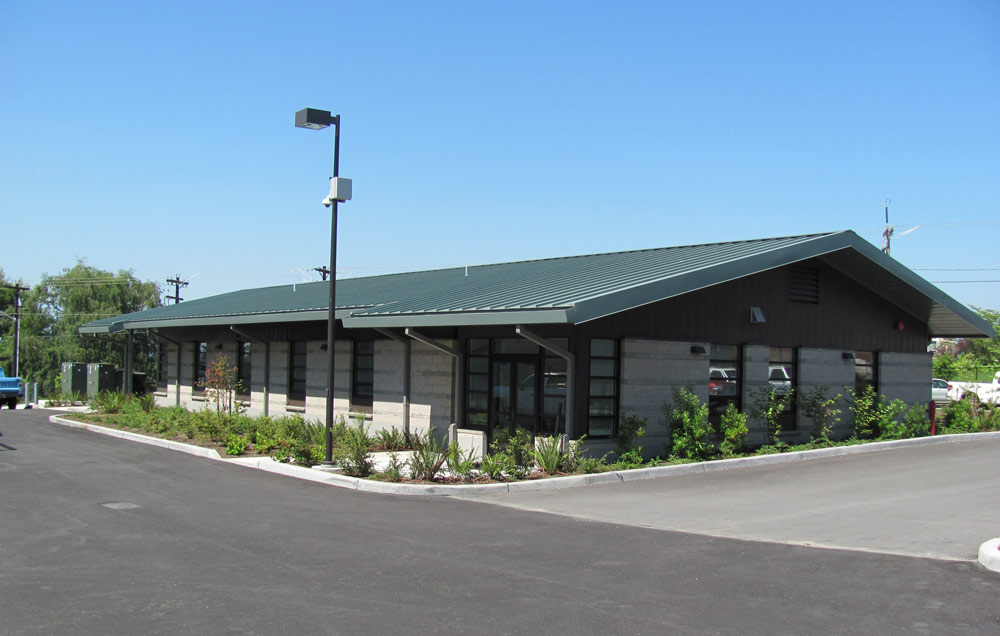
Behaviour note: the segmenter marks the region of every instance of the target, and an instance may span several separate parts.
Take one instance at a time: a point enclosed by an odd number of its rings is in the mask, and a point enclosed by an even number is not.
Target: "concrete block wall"
[[[271,342],[270,361],[270,387],[268,399],[268,410],[270,416],[280,416],[286,414],[286,407],[288,384],[288,367],[290,356],[290,343],[286,341]]]
[[[878,391],[889,400],[899,399],[910,405],[917,403],[926,406],[931,399],[931,384],[933,372],[931,353],[917,353],[913,354],[884,352],[878,355]]]
[[[708,400],[709,343],[683,342],[643,339],[622,339],[621,344],[620,397],[619,411],[621,415],[634,415],[647,419],[646,436],[638,442],[649,456],[663,453],[669,433],[662,424],[664,403],[672,402],[673,390],[683,388],[691,389],[704,403]],[[587,446],[594,453],[602,453],[613,448],[613,443],[600,444],[597,440]],[[690,352],[693,346],[702,346],[707,353],[699,354]],[[586,410],[582,416],[586,422]]]
[[[265,396],[265,382],[267,374],[265,366],[267,359],[267,343],[259,342],[252,342],[251,347],[251,397],[250,404],[247,410],[248,415],[256,416],[265,414],[264,404]],[[269,346],[274,347],[273,343]]]
[[[820,387],[827,387],[829,396],[842,395],[834,407],[841,410],[839,417],[840,421],[834,424],[831,430],[831,438],[840,439],[850,436],[853,430],[848,389],[853,389],[855,380],[855,362],[853,358],[844,360],[842,350],[800,348],[798,354],[799,395],[798,408],[800,438],[803,442],[809,439],[814,422],[802,412],[802,396]]]
[[[416,341],[411,344],[411,402],[410,424],[411,432],[424,433],[432,427],[438,436],[446,436],[452,417],[452,396],[454,388],[453,357]],[[441,340],[441,345],[454,346],[451,340]]]
[[[405,351],[405,344],[393,340],[375,340],[373,402],[371,431],[376,432],[380,430],[395,428],[405,430],[403,398],[405,380],[403,375]]]
[[[325,422],[326,379],[327,351],[322,348],[326,341],[308,341],[306,345],[306,393],[304,417]],[[334,399],[334,417],[343,416],[350,424],[350,413],[352,342],[345,340],[337,340],[335,350]],[[283,372],[287,383],[288,370],[286,366]]]

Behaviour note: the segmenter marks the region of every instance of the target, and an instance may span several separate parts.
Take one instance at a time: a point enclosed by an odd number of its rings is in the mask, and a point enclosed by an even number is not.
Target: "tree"
[[[39,382],[42,392],[48,394],[59,393],[62,388],[56,385],[62,362],[109,363],[122,367],[126,337],[124,333],[101,336],[82,336],[77,329],[84,324],[99,319],[149,309],[160,305],[160,289],[156,283],[139,281],[130,270],[121,270],[116,274],[89,266],[81,259],[74,267],[65,269],[59,275],[47,275],[23,297],[21,336],[21,375],[32,382]],[[134,371],[154,373],[158,343],[149,335],[137,334],[134,339]]]
[[[953,346],[942,347],[935,353],[933,361],[934,376],[947,380],[970,381],[989,381],[996,370],[1000,368],[1000,335],[990,338],[965,338],[957,340]],[[1000,334],[1000,311],[974,307],[974,311],[993,326],[995,332]],[[986,378],[978,377],[981,371],[985,371]]]

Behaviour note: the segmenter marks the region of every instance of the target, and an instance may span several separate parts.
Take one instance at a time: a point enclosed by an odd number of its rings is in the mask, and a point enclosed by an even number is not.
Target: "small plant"
[[[624,470],[629,470],[642,467],[645,463],[642,453],[641,447],[636,447],[624,453],[622,453],[612,467],[613,469]]]
[[[719,447],[720,452],[725,456],[731,456],[743,448],[748,432],[746,414],[739,411],[733,403],[729,403],[720,420],[720,430],[722,437]]]
[[[549,436],[535,439],[535,445],[531,452],[534,462],[544,473],[553,474],[560,472],[564,465],[566,460],[566,453],[562,447],[561,438],[557,436]]]
[[[476,463],[471,449],[464,453],[459,444],[456,442],[449,445],[446,452],[446,461],[449,471],[463,480],[467,481],[471,479],[472,473]]]
[[[101,391],[92,397],[90,402],[92,408],[101,412],[108,414],[115,414],[119,412],[126,402],[126,397],[121,391]]]
[[[711,428],[708,417],[708,407],[689,389],[681,388],[674,391],[673,404],[665,404],[663,410],[671,435],[671,443],[670,452],[671,456],[684,459],[704,459],[712,453],[712,446],[709,439]]]
[[[248,447],[248,441],[245,437],[238,435],[230,434],[227,439],[226,451],[227,455],[239,456],[244,455]]]
[[[335,449],[335,459],[341,466],[345,474],[364,478],[369,476],[374,471],[374,461],[372,453],[377,441],[372,436],[368,435],[367,426],[363,421],[358,421],[357,426],[348,427],[340,439]]]
[[[386,451],[397,451],[409,448],[409,444],[405,432],[392,426],[392,429],[384,429],[377,431],[374,435],[377,442],[377,446]]]
[[[207,399],[215,402],[217,414],[223,413],[232,414],[233,410],[235,392],[240,388],[237,379],[237,370],[235,366],[229,363],[227,356],[219,354],[207,368],[203,383]]]
[[[385,480],[393,482],[400,482],[403,476],[402,471],[404,464],[400,461],[397,453],[394,451],[389,453],[389,463],[384,472]]]
[[[620,457],[634,448],[636,440],[645,436],[647,431],[645,429],[647,422],[646,418],[633,415],[623,415],[619,420],[617,430],[612,438],[616,446],[617,453]]]
[[[151,413],[155,405],[155,397],[151,394],[144,394],[137,397],[137,401],[141,408],[143,412],[147,413]]]
[[[765,424],[767,435],[767,443],[772,446],[780,442],[778,438],[781,431],[780,416],[792,402],[794,394],[794,388],[780,394],[772,385],[758,390],[753,395],[753,405],[750,412],[752,416]]]
[[[840,392],[831,397],[829,393],[830,388],[826,386],[820,386],[807,390],[803,390],[800,397],[803,413],[807,417],[813,422],[809,433],[812,440],[829,440],[832,429],[840,420],[841,409],[834,407],[841,397]]]
[[[419,480],[434,481],[448,457],[444,444],[435,437],[433,429],[430,429],[426,435],[415,434],[411,435],[411,441],[413,448],[409,462],[412,479]]]
[[[487,475],[493,480],[502,481],[515,470],[515,465],[510,455],[504,452],[485,453],[480,464],[480,469],[482,473]]]

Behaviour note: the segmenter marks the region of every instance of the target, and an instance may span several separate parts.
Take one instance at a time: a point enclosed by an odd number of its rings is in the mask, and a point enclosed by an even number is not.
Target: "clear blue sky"
[[[282,2],[64,2],[0,0],[0,268],[31,284],[82,259],[102,269],[132,268],[142,279],[193,278],[182,296],[191,299],[241,288],[296,282],[329,259],[329,212],[322,206],[332,165],[333,129],[316,132],[293,128],[294,112],[306,106],[342,114],[341,175],[354,179],[354,200],[340,207],[338,270],[342,276],[850,229],[879,245],[885,198],[897,232],[892,255],[931,281],[1000,279],[1000,1],[984,0],[937,2]],[[1000,309],[1000,283],[941,283],[939,287],[966,304]]]

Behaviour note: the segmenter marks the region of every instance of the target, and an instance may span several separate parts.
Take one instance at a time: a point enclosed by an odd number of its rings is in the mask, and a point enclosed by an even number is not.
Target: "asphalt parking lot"
[[[754,467],[556,491],[543,491],[468,498],[488,503],[611,523],[739,539],[945,559],[975,560],[980,543],[1000,535],[1000,438],[969,442],[918,446],[777,465]]]
[[[808,547],[775,541],[726,538],[627,524],[550,514],[446,497],[411,497],[358,492],[300,480],[52,424],[42,411],[0,412],[0,635],[23,635],[359,633],[480,634],[790,634],[996,634],[1000,623],[1000,576],[970,561]],[[780,471],[760,477],[757,505],[765,510],[771,498],[767,486],[785,474]],[[632,484],[612,489],[583,488],[612,502],[630,496]],[[652,507],[664,505],[651,490]]]

